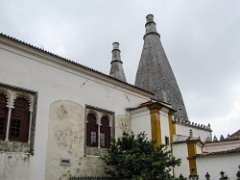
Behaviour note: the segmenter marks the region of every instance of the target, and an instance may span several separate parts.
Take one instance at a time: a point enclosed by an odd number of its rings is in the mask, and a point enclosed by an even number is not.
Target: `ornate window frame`
[[[115,138],[114,112],[99,108],[87,105],[86,104],[85,111],[85,136],[85,155],[91,155],[98,156],[102,154],[106,149],[110,147],[110,143],[111,139]],[[89,114],[93,114],[95,116],[96,120],[97,129],[97,133],[96,138],[97,136],[97,141],[96,146],[93,146],[89,145],[89,137],[88,137],[90,132],[88,132],[88,116]],[[107,118],[108,122],[108,126],[106,123],[104,124],[101,123],[103,119],[103,118]],[[105,143],[104,147],[102,143],[103,140],[101,134],[104,134],[104,138]],[[109,132],[106,131],[110,130],[109,131]]]
[[[6,107],[8,112],[7,119],[6,130],[4,139],[0,139],[0,151],[7,152],[19,152],[28,153],[32,155],[34,154],[34,140],[36,124],[36,119],[37,97],[37,92],[18,87],[5,84],[0,82],[0,94],[3,94],[7,99],[7,103]],[[23,131],[28,134],[24,136],[26,137],[24,138],[10,138],[11,124],[13,120],[12,118],[13,112],[15,108],[15,103],[17,99],[21,99],[26,100],[29,106],[25,110],[29,112],[27,112],[29,121],[27,125],[27,129]]]

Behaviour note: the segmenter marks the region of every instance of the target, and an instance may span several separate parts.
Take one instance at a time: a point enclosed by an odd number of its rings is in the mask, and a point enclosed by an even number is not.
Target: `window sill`
[[[89,156],[87,155],[94,156],[100,156],[104,154],[104,152],[105,154],[108,148],[101,148],[97,147],[85,146],[85,155]]]
[[[30,144],[26,142],[9,141],[4,141],[0,140],[0,151],[7,152],[20,152],[33,154],[31,152]]]

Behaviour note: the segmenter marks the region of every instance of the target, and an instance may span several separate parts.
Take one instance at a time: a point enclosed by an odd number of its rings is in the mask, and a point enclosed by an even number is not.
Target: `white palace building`
[[[145,131],[149,139],[155,140],[158,145],[167,144],[176,158],[181,158],[181,165],[174,168],[172,173],[177,177],[181,174],[186,177],[198,175],[199,179],[207,179],[206,173],[210,175],[210,179],[218,179],[225,176],[232,180],[237,178],[240,162],[240,131],[234,133],[226,138],[219,141],[213,141],[210,125],[197,124],[189,121],[179,87],[160,41],[160,36],[157,30],[153,15],[149,14],[147,18],[143,49],[136,76],[135,86],[127,83],[122,64],[118,42],[113,43],[112,57],[110,75],[104,74],[95,70],[3,34],[0,34],[0,180],[65,180],[72,176],[78,177],[83,176],[103,176],[103,167],[99,155],[109,147],[111,139],[120,137],[124,131],[138,133]],[[220,175],[221,170],[225,174]]]

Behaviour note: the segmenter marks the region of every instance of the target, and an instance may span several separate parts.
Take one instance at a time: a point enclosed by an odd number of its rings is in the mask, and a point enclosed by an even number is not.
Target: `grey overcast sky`
[[[143,37],[145,30],[145,16],[150,13],[154,15],[158,31],[161,35],[161,40],[181,90],[190,121],[206,124],[210,123],[213,130],[213,134],[218,136],[230,134],[240,129],[240,5],[240,0],[234,0],[117,0],[20,0],[0,0],[0,32],[1,32],[82,64],[102,72],[108,74],[110,69],[112,42],[116,41],[120,42],[121,54],[128,82],[133,84],[143,44]]]

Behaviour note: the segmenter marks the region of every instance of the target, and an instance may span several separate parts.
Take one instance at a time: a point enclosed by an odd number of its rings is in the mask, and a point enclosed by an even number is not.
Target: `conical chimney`
[[[111,63],[110,76],[111,76],[115,78],[124,82],[127,82],[123,68],[123,61],[122,63],[120,53],[121,51],[119,49],[119,43],[117,42],[113,42],[112,59]]]
[[[146,32],[144,36],[144,43],[142,52],[137,72],[135,80],[135,86],[139,87],[155,93],[154,99],[168,103],[172,104],[172,107],[177,111],[174,115],[176,118],[181,119],[188,121],[188,118],[182,96],[176,80],[173,72],[163,48],[160,40],[160,36],[156,28],[156,24],[154,21],[154,15],[150,14],[146,16],[147,23],[145,24]]]

